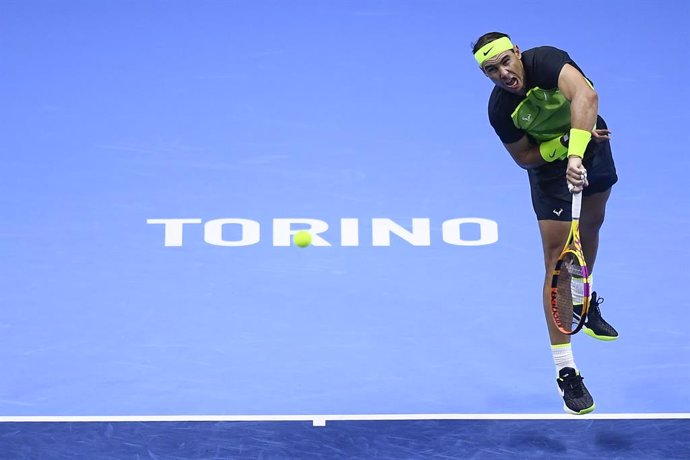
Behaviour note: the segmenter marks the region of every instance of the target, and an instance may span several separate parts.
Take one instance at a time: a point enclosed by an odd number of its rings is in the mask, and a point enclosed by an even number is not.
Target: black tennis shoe
[[[558,388],[564,401],[564,410],[568,413],[575,415],[582,415],[592,412],[595,408],[595,404],[591,395],[583,383],[583,379],[578,371],[569,367],[565,367],[559,371],[559,376],[557,379]]]
[[[596,292],[592,292],[590,305],[583,331],[588,335],[599,340],[608,341],[616,340],[619,335],[615,328],[603,319],[599,305],[603,303],[604,299],[598,297]]]

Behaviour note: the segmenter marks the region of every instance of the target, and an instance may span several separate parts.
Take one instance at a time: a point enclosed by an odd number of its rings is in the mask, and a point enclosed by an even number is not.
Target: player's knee
[[[554,269],[558,260],[563,249],[562,243],[560,246],[554,245],[546,248],[545,253],[545,270],[547,275],[550,275]]]
[[[540,221],[540,230],[542,238],[542,243],[544,258],[545,268],[548,273],[552,271],[563,249],[567,239],[570,226],[570,222],[550,221]]]
[[[591,213],[589,213],[585,216],[583,216],[580,223],[581,231],[586,232],[598,232],[602,226],[604,222],[605,218],[605,212],[602,208],[602,210]]]

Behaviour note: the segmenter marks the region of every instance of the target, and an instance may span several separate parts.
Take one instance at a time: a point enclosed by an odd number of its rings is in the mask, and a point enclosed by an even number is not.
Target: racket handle
[[[581,211],[582,193],[583,192],[578,192],[572,195],[572,219],[575,220],[579,220]]]

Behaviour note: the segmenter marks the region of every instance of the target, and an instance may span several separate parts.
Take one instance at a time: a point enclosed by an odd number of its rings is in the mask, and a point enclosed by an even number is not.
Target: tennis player
[[[546,273],[543,292],[543,303],[557,375],[557,383],[563,398],[566,412],[580,415],[594,410],[594,401],[584,384],[574,360],[569,336],[559,332],[551,320],[550,307],[550,277],[570,231],[572,192],[583,191],[580,231],[585,259],[591,274],[594,267],[599,244],[599,232],[604,220],[607,201],[617,177],[610,146],[610,133],[605,122],[598,114],[598,96],[591,82],[565,51],[545,45],[522,52],[505,33],[492,32],[481,36],[473,46],[472,51],[482,71],[495,85],[489,99],[488,112],[490,123],[515,162],[527,171],[531,190],[531,196],[541,235]],[[600,306],[603,300],[592,291],[589,312],[584,330],[588,335],[601,340],[615,340],[618,336],[616,330],[602,318]]]

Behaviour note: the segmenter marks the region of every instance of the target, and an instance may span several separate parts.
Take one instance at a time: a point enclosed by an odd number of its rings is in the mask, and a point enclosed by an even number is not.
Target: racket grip
[[[572,195],[572,219],[578,219],[579,221],[581,211],[582,193],[583,192],[578,192]]]

